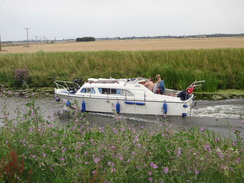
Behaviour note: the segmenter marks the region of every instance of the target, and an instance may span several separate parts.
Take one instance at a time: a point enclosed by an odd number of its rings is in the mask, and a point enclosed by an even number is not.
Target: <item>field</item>
[[[202,49],[230,48],[244,48],[244,37],[222,37],[220,38],[196,38],[174,39],[155,39],[133,40],[109,40],[90,42],[63,42],[51,43],[47,44],[41,43],[36,44],[32,43],[27,47],[26,45],[9,45],[2,44],[2,49],[1,54],[8,53],[30,53],[42,51],[45,52],[61,52],[84,51],[144,51],[169,50]]]
[[[81,113],[79,109],[70,112],[68,116],[74,116],[61,126],[57,114],[53,113],[48,116],[43,116],[35,100],[36,95],[27,93],[24,98],[19,96],[18,92],[11,92],[0,88],[0,96],[2,108],[1,114],[0,139],[0,182],[52,182],[56,183],[79,182],[86,182],[90,183],[101,182],[107,183],[134,182],[146,183],[151,182],[177,182],[216,183],[229,182],[242,183],[244,178],[243,145],[244,140],[242,133],[234,127],[230,131],[230,136],[235,135],[234,139],[230,138],[225,139],[220,136],[200,127],[182,130],[177,130],[172,123],[168,124],[165,120],[159,119],[158,127],[156,131],[146,130],[142,125],[139,130],[127,124],[123,117],[115,113],[114,118],[115,125],[102,127],[90,125],[86,118],[86,114]],[[176,39],[102,41],[80,43],[68,43],[32,44],[28,47],[21,45],[9,46],[3,45],[0,54],[0,84],[13,87],[22,87],[53,86],[53,79],[69,80],[74,78],[103,77],[133,77],[140,76],[149,77],[160,73],[166,82],[166,86],[170,88],[182,89],[195,79],[207,81],[201,89],[210,92],[219,89],[244,89],[244,38],[209,38],[205,39]],[[8,101],[9,97],[15,97],[26,103],[22,106],[11,106]],[[7,109],[15,110],[16,116],[12,119]],[[110,108],[115,111],[114,106]],[[244,122],[241,118],[240,123]]]

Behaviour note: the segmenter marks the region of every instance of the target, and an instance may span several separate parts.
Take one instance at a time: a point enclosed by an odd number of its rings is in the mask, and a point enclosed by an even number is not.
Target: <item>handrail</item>
[[[198,83],[204,83],[205,81],[206,80],[202,80],[200,81],[195,81],[190,85],[186,88],[193,87],[200,87],[202,85]]]
[[[75,86],[79,88],[82,87],[77,83],[69,81],[55,80],[54,82],[58,89],[62,88],[67,89],[69,89],[71,86],[69,85],[72,85],[73,88]]]

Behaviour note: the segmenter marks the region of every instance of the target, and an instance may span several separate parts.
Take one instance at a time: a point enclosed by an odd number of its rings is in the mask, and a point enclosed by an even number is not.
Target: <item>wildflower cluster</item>
[[[8,120],[7,115],[4,119],[4,123],[0,130],[0,158],[4,158],[8,154],[14,151],[21,162],[16,160],[17,173],[14,171],[21,181],[27,181],[31,178],[32,182],[216,182],[241,182],[244,168],[244,164],[242,159],[243,151],[243,140],[237,131],[238,138],[234,141],[230,139],[223,139],[205,129],[195,128],[188,130],[173,131],[173,125],[163,125],[159,126],[157,131],[150,131],[142,128],[138,130],[128,125],[122,120],[113,126],[96,127],[85,122],[84,117],[80,114],[79,110],[75,110],[74,119],[70,120],[68,124],[60,124],[58,119],[50,121],[45,119],[39,114],[34,101],[28,103],[20,109],[16,109],[18,115],[15,120]],[[7,180],[7,174],[3,172],[3,167],[0,167],[0,180]],[[8,165],[5,160],[5,167]]]

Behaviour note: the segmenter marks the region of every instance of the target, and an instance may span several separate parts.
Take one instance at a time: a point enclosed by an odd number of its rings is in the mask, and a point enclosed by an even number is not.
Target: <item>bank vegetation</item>
[[[196,80],[206,80],[206,83],[198,90],[209,91],[216,91],[220,89],[244,89],[244,48],[235,48],[231,49],[211,49],[189,50],[173,50],[151,51],[95,51],[73,52],[45,52],[27,53],[5,54],[0,54],[0,63],[1,67],[0,74],[0,84],[10,87],[19,87],[24,84],[30,87],[49,87],[54,86],[54,79],[65,80],[72,80],[76,78],[85,80],[91,77],[110,77],[119,78],[148,77],[160,74],[165,81],[167,88],[171,88],[183,90],[192,82]]]

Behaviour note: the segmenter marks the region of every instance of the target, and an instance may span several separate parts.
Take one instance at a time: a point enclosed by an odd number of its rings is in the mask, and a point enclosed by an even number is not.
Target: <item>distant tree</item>
[[[84,42],[91,41],[95,41],[95,38],[93,37],[84,37],[80,38],[76,38],[76,42]]]

